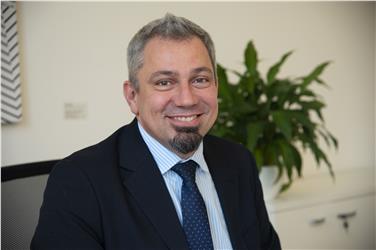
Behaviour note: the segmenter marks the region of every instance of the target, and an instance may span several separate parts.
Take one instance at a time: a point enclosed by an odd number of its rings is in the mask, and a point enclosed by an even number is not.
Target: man
[[[278,237],[269,221],[254,160],[250,153],[241,146],[206,134],[215,122],[218,112],[217,97],[218,89],[214,48],[211,38],[203,29],[186,19],[167,14],[164,18],[153,21],[142,28],[132,39],[128,48],[129,81],[124,82],[124,95],[136,118],[132,123],[121,128],[108,138],[98,144],[75,153],[60,162],[51,173],[46,190],[38,224],[32,243],[32,249],[280,249]]]

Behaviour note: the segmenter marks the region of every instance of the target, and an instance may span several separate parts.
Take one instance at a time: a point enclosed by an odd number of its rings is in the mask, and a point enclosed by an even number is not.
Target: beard
[[[186,154],[196,151],[199,146],[201,142],[203,137],[198,133],[198,127],[175,127],[177,134],[174,138],[169,141],[170,146],[175,150],[180,153],[182,154]]]

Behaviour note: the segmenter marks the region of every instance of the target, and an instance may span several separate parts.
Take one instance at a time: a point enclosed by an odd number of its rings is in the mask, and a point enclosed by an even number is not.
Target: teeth
[[[174,119],[179,121],[188,122],[193,120],[198,116],[196,115],[192,116],[186,117],[174,117]]]

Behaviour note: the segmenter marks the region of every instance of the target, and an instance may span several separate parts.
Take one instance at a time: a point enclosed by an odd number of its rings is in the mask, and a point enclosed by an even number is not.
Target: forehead
[[[155,45],[159,46],[163,46],[163,45],[167,46],[172,45],[185,45],[191,43],[200,44],[205,47],[205,46],[199,37],[195,36],[191,35],[193,36],[189,36],[180,38],[172,38],[168,37],[156,36],[152,37],[149,41],[147,41],[144,47],[144,51]]]
[[[197,37],[193,37],[181,40],[166,39],[161,37],[155,37],[150,40],[145,46],[144,51],[144,59],[143,61],[144,65],[153,66],[160,66],[164,65],[172,67],[173,65],[178,66],[184,63],[189,63],[187,67],[193,64],[206,64],[197,66],[206,66],[210,65],[210,58],[207,49],[202,41]]]

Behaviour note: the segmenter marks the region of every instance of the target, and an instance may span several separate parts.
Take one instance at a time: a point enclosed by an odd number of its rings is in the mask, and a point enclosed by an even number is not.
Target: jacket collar
[[[239,194],[242,192],[239,189],[239,174],[237,166],[232,166],[231,160],[220,157],[226,154],[217,150],[218,146],[215,141],[212,140],[211,136],[206,136],[204,139],[204,156],[210,171],[222,208],[233,249],[245,249],[246,247],[243,242],[241,229],[240,206]]]
[[[124,127],[120,135],[118,144],[120,172],[125,188],[131,193],[162,238],[170,249],[188,249],[184,233],[181,226],[174,206],[162,176],[150,152],[142,139],[137,126],[136,118],[130,125]]]
[[[170,249],[188,249],[188,245],[174,206],[162,176],[152,155],[142,138],[137,125],[137,121],[135,118],[129,125],[125,126],[119,137],[118,147],[120,171],[124,186],[125,186],[137,201]],[[239,213],[239,196],[233,194],[239,194],[238,186],[238,172],[229,162],[224,160],[216,150],[216,145],[206,136],[204,139],[204,156],[215,185],[222,207],[233,248],[238,249],[244,248],[241,236],[241,231]]]

